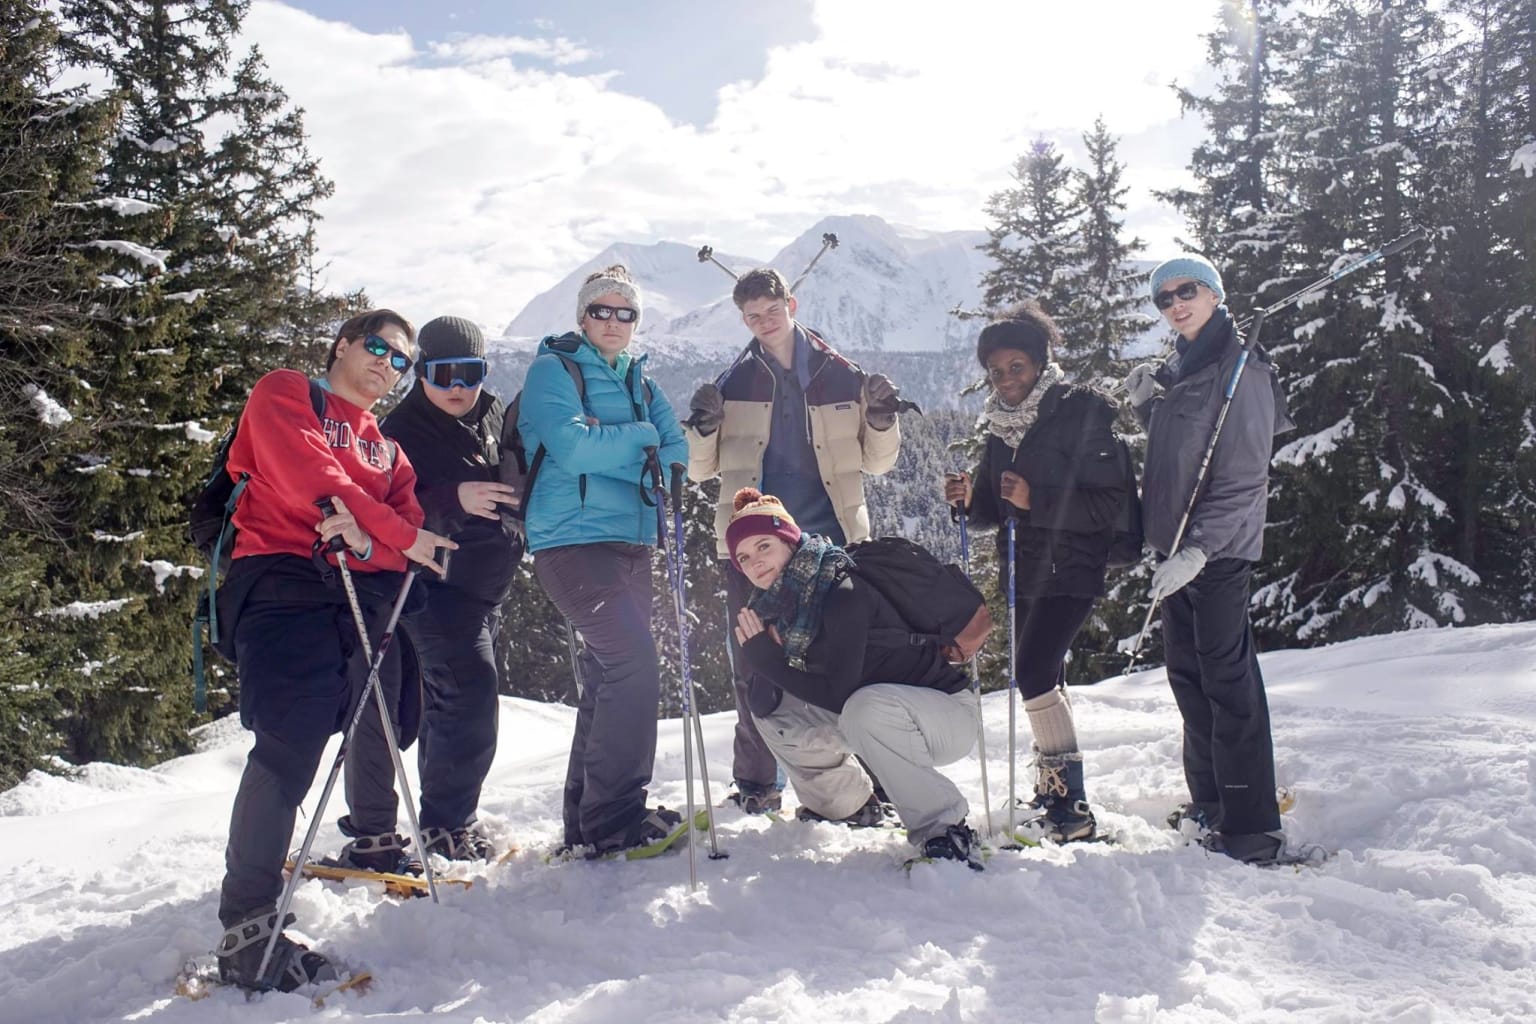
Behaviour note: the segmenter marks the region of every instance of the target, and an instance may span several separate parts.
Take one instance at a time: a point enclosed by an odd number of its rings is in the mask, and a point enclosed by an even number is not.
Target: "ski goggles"
[[[363,340],[364,349],[370,354],[377,357],[388,356],[390,367],[397,373],[402,374],[411,367],[411,358],[393,347],[380,336],[369,334]]]
[[[1160,310],[1165,310],[1171,307],[1175,301],[1188,301],[1194,299],[1198,293],[1199,282],[1193,281],[1187,281],[1175,289],[1159,291],[1153,298],[1156,308]]]
[[[422,377],[429,384],[438,389],[449,390],[455,387],[473,389],[481,385],[487,373],[487,361],[482,358],[454,358],[425,361],[422,365]]]
[[[610,319],[616,319],[621,323],[634,323],[638,318],[639,314],[637,310],[629,307],[616,307],[598,303],[594,303],[587,306],[585,311],[587,316],[600,321],[606,321]]]

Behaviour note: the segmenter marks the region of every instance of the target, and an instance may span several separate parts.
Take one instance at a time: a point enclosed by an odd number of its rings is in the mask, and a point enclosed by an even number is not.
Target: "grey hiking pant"
[[[966,817],[969,804],[951,780],[936,769],[967,756],[976,743],[976,697],[968,690],[952,695],[930,688],[898,684],[871,684],[856,691],[839,714],[814,706],[786,693],[774,714],[756,719],[762,736],[784,767],[802,804],[826,818],[844,818],[856,812],[872,795],[872,781],[853,755],[863,758],[879,778],[908,832],[908,842],[918,847]]]
[[[651,570],[652,548],[638,544],[605,542],[544,549],[535,554],[535,573],[545,593],[582,637],[577,670],[578,710],[564,790],[563,813],[565,842],[570,845],[597,845],[633,826],[645,816],[646,787],[651,779],[656,746],[660,664],[651,628],[653,593]]]

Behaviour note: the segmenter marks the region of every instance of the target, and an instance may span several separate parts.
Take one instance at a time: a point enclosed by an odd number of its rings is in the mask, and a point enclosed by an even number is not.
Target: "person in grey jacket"
[[[1251,569],[1261,553],[1276,410],[1272,366],[1259,356],[1247,360],[1183,538],[1174,542],[1242,348],[1217,269],[1201,256],[1185,255],[1160,264],[1150,277],[1154,302],[1178,336],[1175,352],[1162,363],[1136,366],[1126,378],[1127,396],[1148,431],[1142,500],[1146,541],[1162,557],[1152,579],[1151,597],[1161,603],[1166,672],[1183,720],[1183,762],[1190,798],[1167,819],[1176,829],[1187,819],[1205,830],[1205,847],[1249,863],[1272,863],[1283,851],[1269,714],[1248,609]]]

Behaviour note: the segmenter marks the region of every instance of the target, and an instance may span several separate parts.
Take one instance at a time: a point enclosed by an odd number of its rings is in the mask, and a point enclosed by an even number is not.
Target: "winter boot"
[[[928,839],[922,848],[922,857],[933,860],[948,859],[958,861],[977,871],[984,870],[981,842],[978,835],[963,821],[957,824],[948,826],[944,832]]]
[[[782,807],[782,788],[738,779],[734,781],[736,789],[727,795],[727,800],[736,803],[746,814],[762,814],[779,811]]]
[[[276,920],[276,912],[266,911],[255,915],[227,929],[222,936],[217,951],[217,961],[220,980],[246,989],[292,991],[303,985],[338,980],[337,972],[328,959],[281,934],[277,938],[265,975],[258,979],[257,974]],[[289,913],[283,921],[284,928],[295,921],[295,914]]]
[[[1042,754],[1036,752],[1034,763],[1036,768],[1035,797],[1032,805],[1038,808],[1038,812],[1019,826],[1015,833],[1015,839],[1032,844],[1047,841],[1058,844],[1091,840],[1096,837],[1096,821],[1086,800],[1082,753]]]
[[[405,852],[410,840],[394,832],[372,835],[361,833],[350,823],[350,816],[344,816],[337,824],[343,834],[351,838],[334,860],[336,866],[367,871],[419,875],[423,873],[421,863]]]
[[[1167,816],[1166,821],[1169,828],[1182,832],[1191,832],[1198,837],[1219,829],[1221,817],[1221,807],[1219,802],[1197,802],[1193,801],[1181,804]]]
[[[813,823],[822,822],[843,825],[853,828],[870,828],[895,827],[898,823],[898,816],[893,805],[881,801],[873,792],[868,800],[852,814],[843,818],[830,818],[823,816],[803,804],[796,810],[796,820]]]
[[[471,823],[455,829],[433,827],[423,828],[422,839],[427,853],[439,855],[450,861],[491,861],[497,856],[497,848],[475,824]]]
[[[1223,854],[1239,862],[1259,866],[1273,865],[1280,861],[1285,850],[1285,838],[1283,832],[1237,833],[1230,834],[1216,831],[1207,834],[1200,842],[1210,852]]]
[[[649,846],[667,838],[682,822],[682,814],[662,806],[649,810],[631,826],[601,840],[594,844],[590,857],[594,858],[610,856],[641,847]]]

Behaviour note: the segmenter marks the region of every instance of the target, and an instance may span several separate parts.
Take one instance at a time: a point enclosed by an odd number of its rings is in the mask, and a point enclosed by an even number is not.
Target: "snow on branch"
[[[58,204],[63,207],[78,209],[108,209],[121,216],[134,216],[152,212],[160,208],[158,204],[136,199],[121,197],[108,197],[83,202]]]
[[[91,602],[76,601],[59,608],[45,609],[37,613],[38,617],[84,619],[95,619],[102,615],[119,611],[130,603],[131,599],[115,599]]]
[[[1512,369],[1514,365],[1511,357],[1507,340],[1500,340],[1491,347],[1478,362],[1478,367],[1488,367],[1493,369],[1495,373],[1502,375]]]
[[[1536,176],[1536,141],[1532,141],[1519,148],[1513,155],[1509,170],[1522,172],[1525,177]]]
[[[73,417],[69,411],[48,395],[43,388],[29,384],[22,388],[23,395],[27,398],[43,424],[52,428],[57,428],[72,421]]]
[[[165,258],[171,254],[171,250],[157,250],[126,240],[112,240],[94,240],[85,244],[86,246],[117,252],[134,260],[147,269],[154,269],[160,272],[166,272]]]
[[[190,575],[194,580],[202,577],[204,570],[197,566],[179,565],[164,560],[140,561],[141,566],[150,569],[154,576],[154,584],[158,593],[164,593],[165,584],[169,579],[178,578],[183,575]]]
[[[107,543],[127,543],[144,536],[144,531],[133,531],[124,535],[116,535],[103,531],[97,530],[92,532],[92,539],[98,542]]]
[[[1337,448],[1340,442],[1353,436],[1355,428],[1351,414],[1324,430],[1285,445],[1273,456],[1272,465],[1286,464],[1299,467],[1314,458],[1322,462]]]

